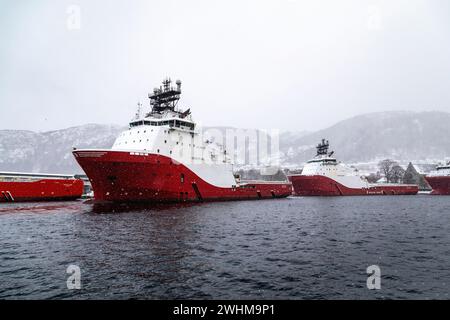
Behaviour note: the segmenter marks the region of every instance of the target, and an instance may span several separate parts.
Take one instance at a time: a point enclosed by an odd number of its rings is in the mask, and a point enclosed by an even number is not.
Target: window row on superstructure
[[[181,120],[173,119],[171,120],[155,121],[147,120],[143,120],[135,121],[130,123],[130,127],[134,127],[143,125],[156,126],[164,126],[168,125],[170,127],[182,128],[182,127],[186,128],[190,130],[194,130],[196,124],[189,122]]]
[[[314,163],[331,164],[337,164],[336,159],[312,159],[314,160],[310,160],[306,163]]]

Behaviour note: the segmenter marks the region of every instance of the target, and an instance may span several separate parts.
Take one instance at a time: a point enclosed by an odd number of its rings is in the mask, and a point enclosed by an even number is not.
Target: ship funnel
[[[181,91],[181,82],[182,84],[181,80],[176,80],[177,90],[177,91]]]

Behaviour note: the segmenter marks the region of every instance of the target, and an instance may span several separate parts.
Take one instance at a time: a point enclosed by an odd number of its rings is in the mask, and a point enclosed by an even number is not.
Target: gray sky
[[[222,125],[299,130],[316,130],[357,114],[389,110],[450,110],[450,5],[448,0],[370,0],[339,1],[265,0],[172,0],[92,1],[0,0],[0,129],[25,129],[43,131],[90,123],[104,123],[127,124],[134,113],[139,100],[148,106],[147,94],[167,76],[184,81],[181,105],[191,107],[196,120],[206,125]]]

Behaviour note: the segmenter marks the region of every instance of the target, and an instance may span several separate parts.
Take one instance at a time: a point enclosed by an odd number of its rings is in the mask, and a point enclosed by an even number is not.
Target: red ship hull
[[[388,185],[372,186],[368,188],[354,189],[356,188],[349,188],[328,177],[318,175],[314,176],[305,176],[300,175],[296,176],[289,176],[288,178],[292,183],[295,195],[300,196],[346,196],[369,195],[414,195],[418,193],[418,187],[413,185]]]
[[[431,194],[436,195],[450,195],[450,176],[433,176],[431,177],[427,177],[425,178],[432,188],[432,190]]]
[[[0,202],[12,202],[37,201],[75,200],[82,196],[84,184],[82,180],[76,179],[43,179],[35,181],[24,181],[16,182],[12,181],[0,182]]]
[[[217,187],[205,181],[184,165],[175,161],[168,157],[154,154],[141,155],[122,151],[74,151],[75,158],[88,176],[93,187],[95,200],[119,202],[150,202],[161,203],[207,201],[239,200],[277,198],[287,197],[292,194],[292,185],[288,182],[273,183],[257,182],[229,188]]]

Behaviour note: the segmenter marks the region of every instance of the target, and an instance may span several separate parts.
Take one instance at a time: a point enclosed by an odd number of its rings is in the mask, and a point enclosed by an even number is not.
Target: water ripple
[[[81,201],[52,203],[2,204],[0,208],[0,299],[109,299],[166,299],[228,299],[232,298],[263,299],[448,299],[450,272],[450,220],[448,216],[448,197],[417,196],[409,197],[292,198],[269,201],[251,201],[162,206],[129,205],[125,206],[95,205]],[[67,290],[67,268],[70,263],[81,267],[82,290]],[[368,290],[366,268],[374,264],[381,268],[381,290]]]

